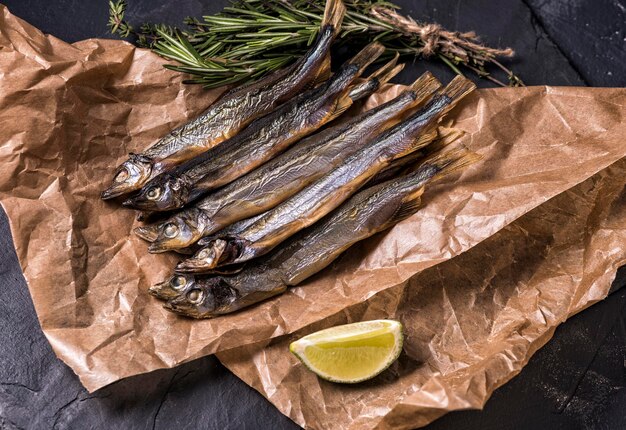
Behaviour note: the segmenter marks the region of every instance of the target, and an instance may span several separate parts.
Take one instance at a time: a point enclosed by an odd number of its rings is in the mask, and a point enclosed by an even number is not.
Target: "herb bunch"
[[[149,48],[164,58],[176,61],[179,65],[165,65],[170,69],[191,75],[190,83],[198,83],[210,88],[247,80],[253,80],[293,62],[306,52],[317,36],[324,11],[325,0],[235,0],[219,14],[185,19],[185,30],[157,24],[145,24],[136,29],[125,20],[126,0],[111,1],[109,3],[110,14],[109,25],[111,32],[125,38],[134,36],[139,46]],[[481,45],[473,32],[464,33],[447,31],[436,24],[420,24],[411,18],[398,13],[398,7],[384,0],[344,0],[347,12],[342,25],[342,31],[335,44],[364,44],[377,40],[387,48],[388,53],[423,58],[438,58],[459,75],[464,68],[501,86],[506,86],[486,69],[494,66],[506,75],[510,86],[524,85],[517,76],[498,61],[498,57],[514,55],[512,49],[496,49]]]

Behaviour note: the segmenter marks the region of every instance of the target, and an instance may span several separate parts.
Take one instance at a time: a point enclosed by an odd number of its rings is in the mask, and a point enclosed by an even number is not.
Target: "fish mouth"
[[[159,299],[164,300],[169,300],[174,298],[178,296],[180,292],[171,287],[169,281],[165,281],[160,283],[159,283],[149,287],[148,292],[153,296]]]
[[[155,242],[158,238],[158,229],[154,226],[139,226],[141,227],[136,227],[133,231],[137,236],[144,240],[148,242]]]
[[[125,183],[123,187],[117,184],[115,184],[101,192],[101,198],[104,200],[109,200],[123,195],[129,193],[138,189],[140,187],[132,187]]]
[[[145,199],[143,196],[139,195],[139,196],[129,198],[123,201],[122,206],[137,210],[146,212],[150,212],[150,214],[168,211],[177,209],[178,207],[175,202],[169,200],[165,200],[157,201]]]
[[[135,206],[135,202],[133,198],[129,198],[125,200],[122,203],[123,206],[128,207],[134,208]]]
[[[175,268],[175,271],[181,273],[202,273],[213,270],[218,265],[223,254],[228,244],[227,241],[220,239],[216,239],[208,246],[199,251],[190,258],[179,262]]]
[[[200,314],[196,308],[192,306],[185,302],[184,298],[179,297],[179,298],[170,299],[165,303],[163,305],[164,308],[176,314],[181,316],[199,319],[207,318],[211,318],[213,315],[207,313],[205,314]]]
[[[151,201],[145,199],[139,194],[129,198],[123,201],[122,205],[126,207],[142,211],[149,211],[158,210],[155,204]]]
[[[125,207],[137,210],[142,212],[140,213],[148,212],[152,213],[153,212],[157,212],[162,210],[158,206],[151,202],[143,200],[143,199],[135,197],[136,198],[129,198],[121,203]],[[141,221],[145,219],[145,215],[140,214],[137,219]]]
[[[155,254],[162,253],[175,249],[162,242],[154,242],[149,245],[148,249],[149,253]]]
[[[178,273],[206,273],[212,270],[216,265],[201,259],[190,258],[182,261],[178,263],[175,267],[174,271]]]
[[[134,209],[143,210],[147,208],[144,208],[142,202],[137,200],[137,199],[132,197],[123,201],[122,204],[123,206],[128,207]]]
[[[159,233],[157,237],[154,240],[146,240],[151,243],[148,247],[148,251],[155,254],[170,251],[174,251],[180,254],[188,255],[195,254],[193,253],[199,249],[195,245],[195,241],[186,237],[165,238]],[[152,237],[150,231],[146,234],[151,239]]]

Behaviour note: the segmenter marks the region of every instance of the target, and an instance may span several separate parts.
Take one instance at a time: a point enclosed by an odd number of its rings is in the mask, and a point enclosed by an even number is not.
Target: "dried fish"
[[[236,264],[264,255],[287,238],[302,229],[311,225],[338,206],[353,194],[375,175],[394,161],[424,147],[433,140],[436,134],[434,127],[439,120],[466,95],[470,93],[475,87],[473,83],[459,76],[454,79],[447,87],[434,96],[428,104],[399,124],[395,126],[352,155],[341,165],[268,212],[262,217],[239,234],[231,236],[219,236],[208,245],[205,254],[214,260],[208,258],[203,261],[202,269],[210,269],[228,264]],[[199,266],[188,261],[179,264],[175,269],[180,272],[197,271]]]
[[[289,100],[300,93],[305,89],[325,80],[330,74],[330,46],[340,31],[346,9],[341,0],[328,0],[318,37],[312,48],[293,65],[269,75],[255,82],[237,87],[227,92],[205,111],[201,116],[178,128],[141,153],[130,154],[129,158],[117,168],[111,185],[102,194],[102,199],[110,199],[139,189],[154,177],[180,163],[196,156],[232,137],[252,121],[268,113],[281,103]]]
[[[326,82],[282,105],[270,114],[254,121],[237,135],[222,144],[179,166],[154,178],[135,196],[123,203],[137,209],[155,211],[164,211],[179,208],[187,203],[195,200],[207,192],[227,184],[249,172],[283,151],[297,141],[343,113],[353,102],[348,95],[351,86],[367,66],[383,53],[384,49],[379,43],[375,42],[366,47],[353,58],[341,67],[338,72]]]
[[[203,199],[191,208],[185,210],[160,223],[139,227],[134,232],[151,243],[150,252],[159,252],[186,247],[203,237],[216,232],[234,222],[269,210],[332,170],[373,139],[376,135],[394,125],[405,112],[421,103],[440,87],[440,83],[427,72],[405,91],[389,102],[361,114],[346,122],[304,139],[278,157]]]
[[[390,227],[407,218],[419,210],[424,189],[429,182],[456,171],[477,160],[477,156],[462,149],[436,155],[427,160],[413,173],[369,188],[355,195],[325,219],[291,239],[279,249],[262,260],[260,264],[247,267],[240,272],[231,276],[176,275],[167,281],[170,293],[160,296],[169,299],[165,307],[174,312],[188,317],[207,318],[232,312],[284,292],[288,287],[297,285],[327,266],[352,245]]]

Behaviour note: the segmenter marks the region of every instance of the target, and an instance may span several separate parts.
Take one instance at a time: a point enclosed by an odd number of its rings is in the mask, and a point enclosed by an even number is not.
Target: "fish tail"
[[[397,176],[401,176],[413,172],[423,164],[423,161],[434,155],[443,151],[443,149],[454,143],[466,133],[458,129],[444,127],[440,127],[436,131],[436,136],[432,129],[430,136],[426,136],[426,146],[418,150],[393,161],[389,167],[384,170],[371,181],[373,183],[379,183],[392,177]],[[428,142],[431,138],[435,139],[429,144]]]
[[[436,91],[441,88],[442,85],[440,81],[435,78],[430,72],[425,72],[409,86],[409,91],[412,91],[415,95],[415,103],[416,105],[422,102],[432,95]]]
[[[385,50],[385,48],[381,43],[377,42],[372,42],[365,47],[351,59],[349,60],[347,64],[356,66],[358,69],[357,76],[361,75],[366,67],[367,67],[375,61],[382,55]]]
[[[461,76],[457,76],[444,88],[438,90],[425,107],[412,116],[417,122],[429,121],[439,121],[450,111],[467,95],[473,91],[476,87],[474,83]],[[426,91],[422,91],[422,95],[426,94],[427,97]]]
[[[475,89],[476,89],[476,85],[469,80],[461,76],[456,76],[441,92],[451,99],[453,100],[451,104],[455,104]]]
[[[377,91],[386,83],[401,71],[405,65],[403,64],[396,65],[399,54],[396,54],[393,59],[370,75],[365,81],[355,85],[350,91],[349,96],[353,101],[356,101],[367,97]]]
[[[327,54],[316,72],[312,82],[307,88],[308,89],[312,88],[321,83],[329,79],[331,75],[331,59],[330,54]]]
[[[426,156],[429,156],[441,152],[445,148],[455,142],[466,134],[465,132],[459,129],[448,127],[439,127],[437,130],[437,136],[432,143],[422,150]]]
[[[340,33],[343,20],[346,13],[346,8],[342,0],[327,0],[323,17],[321,24],[322,28],[329,26],[333,28],[333,37],[335,37]]]
[[[404,152],[394,159],[397,159],[409,155],[410,153],[428,146],[436,139],[437,135],[437,130],[435,126],[431,126],[426,129],[421,133],[417,137],[412,143],[409,149],[410,152]]]
[[[482,158],[479,154],[469,151],[466,147],[462,147],[443,152],[438,152],[433,154],[424,161],[420,167],[420,169],[432,169],[432,180],[437,180],[463,169],[472,164],[473,164],[482,159]]]
[[[396,75],[404,68],[405,64],[396,65],[399,58],[399,53],[396,53],[392,59],[369,76],[368,79],[375,79],[379,81],[381,86],[386,83]]]

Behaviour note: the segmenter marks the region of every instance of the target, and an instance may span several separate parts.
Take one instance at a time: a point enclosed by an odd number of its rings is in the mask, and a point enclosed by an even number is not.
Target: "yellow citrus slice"
[[[392,320],[372,320],[333,327],[310,334],[290,344],[290,351],[294,354],[312,371],[322,378],[333,382],[350,383],[357,383],[374,377],[391,365],[398,357],[402,349],[403,341],[402,323]]]

